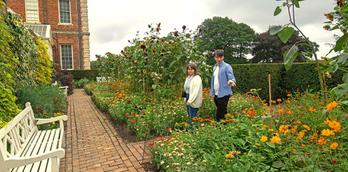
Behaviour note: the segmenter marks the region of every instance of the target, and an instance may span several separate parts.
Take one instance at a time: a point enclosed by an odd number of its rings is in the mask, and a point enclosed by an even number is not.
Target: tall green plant
[[[51,83],[52,76],[53,70],[52,66],[52,62],[50,59],[49,50],[48,52],[48,47],[40,38],[36,38],[35,42],[37,46],[37,52],[38,58],[37,69],[35,75],[36,84],[37,83],[40,85],[47,85]]]
[[[299,41],[293,44],[292,47],[283,54],[284,60],[285,70],[289,70],[297,57],[301,54],[305,57],[311,58],[313,55],[317,65],[319,79],[321,87],[321,91],[326,103],[327,97],[327,89],[325,83],[325,78],[323,75],[322,70],[320,70],[320,66],[318,58],[316,53],[317,47],[313,41],[312,43],[309,39],[302,31],[298,26],[296,22],[295,8],[300,8],[300,2],[304,0],[277,0],[283,3],[281,6],[277,6],[274,12],[274,16],[279,15],[282,11],[283,8],[285,8],[287,12],[289,19],[289,23],[284,26],[275,26],[270,29],[270,34],[274,35],[276,34],[283,43],[287,43],[294,33],[299,32],[304,39],[303,41]],[[309,48],[309,50],[300,52],[299,50],[299,46],[305,46]]]
[[[17,105],[15,104],[16,98],[14,95],[14,91],[13,87],[15,82],[14,78],[14,74],[15,66],[18,65],[18,61],[15,57],[12,51],[11,46],[13,43],[14,39],[10,32],[10,30],[6,24],[4,20],[4,15],[6,14],[3,10],[4,5],[3,1],[0,1],[0,59],[0,115],[0,128],[4,126],[18,111]]]
[[[20,17],[16,14],[8,12],[5,19],[6,24],[7,24],[14,39],[10,44],[13,54],[14,52],[15,57],[19,62],[15,67],[15,73],[14,77],[16,82],[16,88],[26,85],[35,85],[35,76],[37,64],[38,63],[37,56],[37,50],[35,42],[34,37],[29,30],[25,28]]]
[[[202,74],[208,74],[207,70],[209,69],[204,56],[197,48],[193,41],[193,33],[188,31],[188,29],[184,25],[181,32],[177,31],[172,32],[165,36],[160,36],[160,23],[156,26],[149,25],[149,29],[144,38],[136,38],[132,41],[132,45],[124,49],[123,54],[127,60],[128,64],[127,74],[131,81],[134,90],[140,91],[146,93],[161,87],[175,86],[179,83],[182,83],[185,77],[186,67],[188,63],[193,62],[197,64]]]

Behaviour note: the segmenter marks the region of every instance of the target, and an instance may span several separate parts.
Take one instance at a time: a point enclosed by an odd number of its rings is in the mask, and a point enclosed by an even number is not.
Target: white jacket
[[[202,80],[200,76],[199,75],[195,75],[192,79],[190,83],[190,85],[189,98],[187,102],[194,108],[198,108],[202,106],[203,97],[202,84]]]

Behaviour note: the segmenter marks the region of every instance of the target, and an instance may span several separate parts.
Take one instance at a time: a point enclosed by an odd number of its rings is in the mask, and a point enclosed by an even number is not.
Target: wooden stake
[[[271,91],[271,74],[268,74],[268,79],[269,93],[269,102],[270,108],[272,103],[271,100],[272,102]]]

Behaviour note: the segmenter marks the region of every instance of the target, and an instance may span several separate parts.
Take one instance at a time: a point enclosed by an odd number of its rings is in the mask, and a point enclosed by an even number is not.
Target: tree
[[[243,23],[238,23],[226,17],[225,18],[219,17],[213,17],[212,19],[208,19],[204,20],[202,24],[198,28],[198,32],[195,38],[198,47],[201,51],[206,52],[210,52],[216,49],[221,48],[225,50],[225,60],[229,63],[247,63],[246,55],[250,53],[252,44],[256,37],[255,31],[249,26]],[[214,60],[210,58],[208,63],[213,64]]]
[[[252,53],[253,57],[250,61],[254,63],[260,62],[277,63],[282,63],[283,61],[283,54],[293,45],[298,42],[304,42],[306,41],[303,37],[299,36],[299,32],[295,32],[288,41],[289,42],[284,43],[276,36],[278,35],[272,35],[270,34],[270,30],[269,30],[265,32],[258,35],[257,34],[256,40],[252,49]],[[300,46],[299,44],[299,50],[300,54],[298,58],[297,57],[296,62],[302,62],[306,61],[306,57],[302,54],[309,51],[309,47],[305,44],[301,44]],[[319,46],[317,44],[313,43],[314,45]]]

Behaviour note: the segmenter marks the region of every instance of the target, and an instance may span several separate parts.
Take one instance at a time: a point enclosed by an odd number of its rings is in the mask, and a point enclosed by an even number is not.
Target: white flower
[[[164,163],[163,159],[160,163],[162,166]]]

